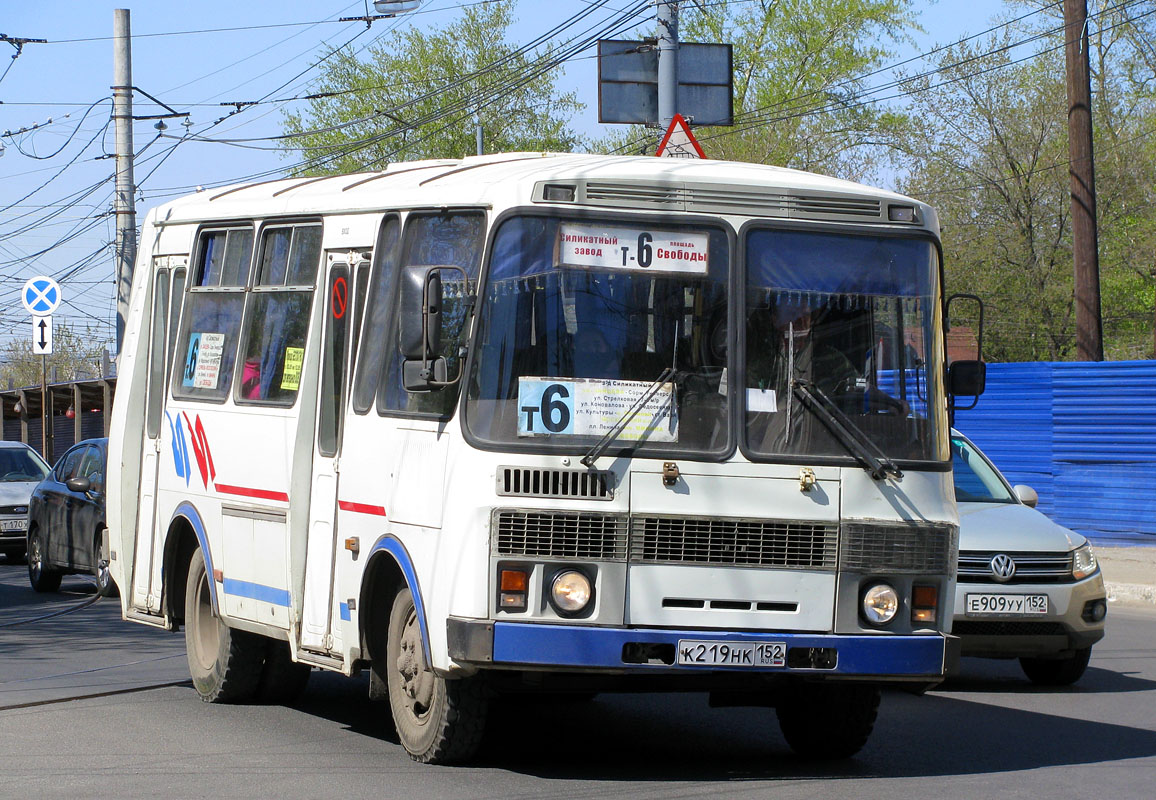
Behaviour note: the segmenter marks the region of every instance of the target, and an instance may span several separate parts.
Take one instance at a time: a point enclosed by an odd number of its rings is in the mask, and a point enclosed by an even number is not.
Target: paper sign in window
[[[218,385],[225,338],[225,333],[192,333],[189,340],[182,382],[183,386],[198,389],[215,389]]]
[[[286,391],[297,391],[299,388],[304,358],[304,348],[292,347],[287,347],[285,351],[283,374],[280,389]]]

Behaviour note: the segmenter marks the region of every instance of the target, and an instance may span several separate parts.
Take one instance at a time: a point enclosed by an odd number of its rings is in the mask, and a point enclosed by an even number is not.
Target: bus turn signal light
[[[511,611],[524,611],[527,606],[528,575],[524,570],[514,569],[501,569],[500,574],[500,593],[499,604],[501,609]]]
[[[921,623],[928,624],[935,623],[937,619],[938,594],[936,586],[916,585],[912,591],[912,623]]]

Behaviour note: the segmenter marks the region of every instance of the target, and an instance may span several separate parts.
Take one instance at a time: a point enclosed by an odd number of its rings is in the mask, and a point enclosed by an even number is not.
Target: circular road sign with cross
[[[61,289],[55,280],[47,276],[36,276],[27,281],[21,294],[22,300],[25,307],[33,316],[38,317],[51,316],[61,301]]]

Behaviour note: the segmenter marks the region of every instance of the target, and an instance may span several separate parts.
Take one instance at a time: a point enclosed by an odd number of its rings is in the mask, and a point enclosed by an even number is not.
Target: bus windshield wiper
[[[875,480],[883,480],[889,473],[897,478],[902,478],[902,472],[886,455],[838,406],[830,397],[809,380],[797,379],[791,382],[793,392],[823,423],[835,436],[839,441],[868,471]]]
[[[673,366],[667,366],[632,405],[624,411],[614,424],[582,458],[580,462],[588,468],[592,468],[595,462],[620,435],[625,428],[641,409],[645,407],[661,388],[675,376],[676,370]],[[672,393],[670,415],[674,413],[674,399]]]

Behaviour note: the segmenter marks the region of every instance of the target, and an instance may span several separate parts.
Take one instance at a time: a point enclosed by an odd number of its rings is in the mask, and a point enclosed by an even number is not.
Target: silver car
[[[26,552],[26,535],[28,524],[28,510],[30,497],[37,484],[51,471],[39,454],[23,443],[0,440],[0,552],[6,555],[10,563],[23,560]]]
[[[1039,499],[1035,491],[1023,484],[1012,487],[985,455],[968,439],[954,430],[951,436],[955,490],[960,516],[960,549],[952,633],[961,637],[962,655],[1002,658],[1019,658],[1022,669],[1033,683],[1052,686],[1067,685],[1079,680],[1088,665],[1092,646],[1104,636],[1107,602],[1105,586],[1091,546],[1085,537],[1053,522],[1034,508]]]

